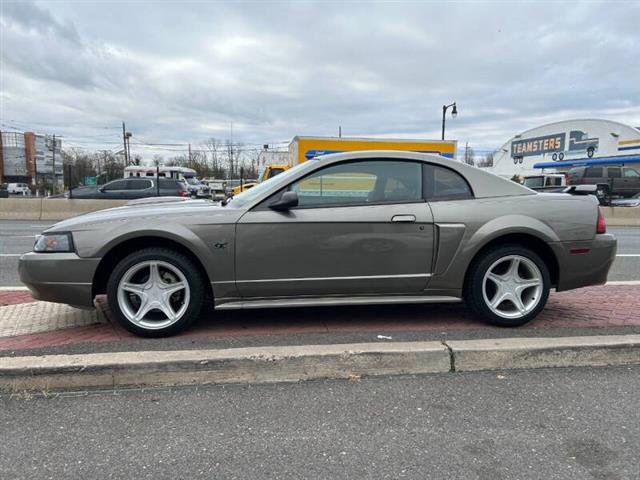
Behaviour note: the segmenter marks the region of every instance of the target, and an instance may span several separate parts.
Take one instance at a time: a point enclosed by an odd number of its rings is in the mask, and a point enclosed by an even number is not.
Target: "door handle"
[[[394,215],[391,220],[393,222],[405,222],[409,223],[417,221],[415,215]]]

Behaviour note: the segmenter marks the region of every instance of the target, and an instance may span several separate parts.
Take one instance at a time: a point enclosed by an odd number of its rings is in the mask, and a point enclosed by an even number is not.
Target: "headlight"
[[[51,233],[49,234],[44,234],[37,237],[34,246],[34,252],[73,252],[73,241],[70,233]]]

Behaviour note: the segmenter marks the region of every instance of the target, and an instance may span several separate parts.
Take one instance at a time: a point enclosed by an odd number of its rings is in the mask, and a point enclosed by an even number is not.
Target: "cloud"
[[[393,3],[305,2],[160,2],[129,2],[125,10],[120,3],[15,2],[3,4],[1,19],[2,31],[2,122],[63,135],[67,141],[91,148],[118,148],[117,128],[124,119],[138,141],[153,143],[198,143],[211,136],[224,137],[233,121],[235,139],[256,144],[284,141],[296,135],[335,135],[340,124],[347,136],[439,137],[442,104],[457,101],[460,116],[447,122],[448,137],[472,144],[478,152],[499,146],[513,134],[541,123],[575,117],[603,117],[640,125],[640,62],[634,61],[640,46],[636,22],[640,9],[637,2],[617,2],[614,9],[608,2],[568,2],[508,4],[503,2]],[[105,126],[113,129],[113,140],[105,134]]]

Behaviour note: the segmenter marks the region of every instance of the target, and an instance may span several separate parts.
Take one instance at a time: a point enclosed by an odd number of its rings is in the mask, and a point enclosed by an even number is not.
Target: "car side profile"
[[[640,170],[627,166],[594,166],[584,167],[572,167],[567,174],[567,185],[594,184],[605,190],[604,194],[608,196],[617,196],[625,198],[632,197],[640,192]]]
[[[211,303],[216,310],[295,306],[459,302],[464,301],[479,318],[498,326],[519,326],[536,317],[545,305],[551,287],[559,291],[604,283],[616,253],[616,239],[607,232],[595,197],[539,193],[479,169],[435,155],[387,151],[338,153],[300,164],[220,204],[205,200],[159,199],[83,215],[51,226],[37,240],[33,251],[20,257],[19,276],[37,298],[91,309],[96,295],[106,294],[111,311],[124,327],[141,336],[167,336],[183,330]]]
[[[186,184],[182,181],[177,179],[153,178],[144,178],[130,177],[132,178],[117,179],[107,183],[100,187],[81,187],[74,189],[71,194],[71,198],[84,199],[136,199],[157,196],[177,196],[184,197],[189,195]]]

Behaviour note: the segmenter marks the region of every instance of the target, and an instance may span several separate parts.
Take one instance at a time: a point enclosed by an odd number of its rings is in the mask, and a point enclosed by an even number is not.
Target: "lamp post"
[[[452,102],[454,103],[447,105],[443,105],[442,110],[442,140],[446,139],[445,138],[445,127],[446,113],[449,108],[452,107],[452,118],[456,118],[457,116],[457,109],[456,102]]]

